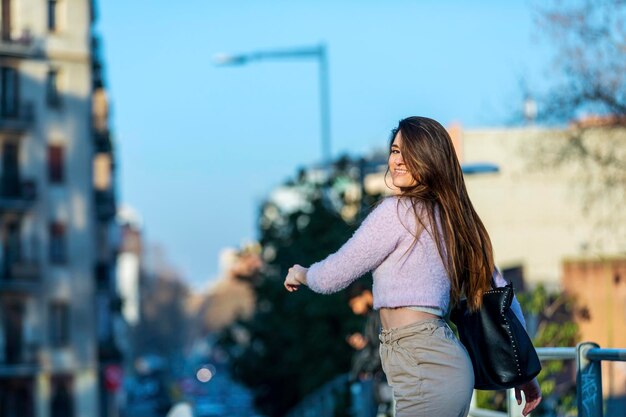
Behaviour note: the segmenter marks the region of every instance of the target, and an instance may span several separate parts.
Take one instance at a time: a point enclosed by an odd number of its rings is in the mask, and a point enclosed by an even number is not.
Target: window
[[[2,167],[0,170],[0,195],[8,197],[21,197],[22,191],[22,186],[20,178],[19,155],[19,149],[16,142],[6,140],[2,145],[2,155],[0,158],[2,162]]]
[[[64,146],[58,144],[48,145],[48,178],[50,183],[55,183],[59,184],[64,182]]]
[[[50,303],[49,314],[50,342],[52,347],[58,348],[67,346],[69,343],[69,307],[67,303],[58,301]]]
[[[16,117],[18,114],[18,74],[15,68],[9,67],[1,67],[0,72],[0,111],[2,117]]]
[[[526,287],[524,277],[524,270],[523,265],[514,265],[507,268],[502,268],[501,271],[505,280],[512,283],[515,289],[516,293],[524,292]]]
[[[59,222],[52,222],[49,227],[50,241],[50,253],[49,251],[50,258],[50,262],[56,264],[63,264],[67,262],[67,247],[65,225]]]
[[[3,329],[2,334],[4,338],[4,346],[0,355],[1,360],[8,364],[17,364],[21,362],[23,358],[24,342],[23,334],[24,332],[24,320],[25,312],[24,305],[18,301],[7,300],[0,303],[0,325]]]
[[[46,92],[48,105],[51,107],[59,107],[61,104],[61,97],[59,87],[59,69],[50,69],[48,72],[47,77]]]
[[[22,377],[18,375],[13,375],[8,378],[0,378],[0,414],[4,417],[31,417],[35,416],[35,412],[34,408],[35,402],[34,390],[35,385],[32,377]]]
[[[56,375],[51,378],[51,386],[50,417],[74,417],[73,393],[72,395],[73,387],[73,379],[71,375]]]
[[[48,0],[48,30],[51,31],[56,31],[58,28],[57,4],[57,0]]]
[[[96,286],[98,290],[108,291],[110,284],[110,265],[106,262],[97,262],[95,270]]]
[[[11,41],[11,31],[12,27],[11,16],[12,12],[11,7],[11,0],[2,0],[1,5],[2,5],[1,26],[1,37],[3,41]]]

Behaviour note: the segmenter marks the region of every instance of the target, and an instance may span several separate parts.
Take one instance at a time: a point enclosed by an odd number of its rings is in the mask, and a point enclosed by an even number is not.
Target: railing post
[[[577,352],[576,362],[577,364],[577,380],[576,382],[577,390],[578,417],[603,417],[602,379],[601,374],[601,362],[587,359],[586,352],[590,349],[600,347],[596,343],[588,342],[578,343],[576,348]]]
[[[515,396],[515,389],[507,389],[507,413],[508,417],[517,417],[522,416],[522,412],[524,403],[518,406]]]

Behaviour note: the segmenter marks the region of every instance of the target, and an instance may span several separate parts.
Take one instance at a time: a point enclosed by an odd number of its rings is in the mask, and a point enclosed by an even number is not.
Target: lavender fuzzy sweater
[[[419,306],[437,307],[446,312],[449,306],[450,296],[450,281],[431,234],[431,226],[425,221],[426,229],[420,233],[417,243],[411,248],[419,224],[416,220],[414,212],[406,198],[396,196],[386,198],[369,214],[351,238],[336,252],[309,267],[306,278],[307,284],[313,291],[326,294],[339,291],[369,271],[373,270],[373,286],[374,308],[388,307]],[[512,309],[524,325],[525,323],[518,301],[514,299]],[[497,286],[507,285],[497,268],[493,275]]]

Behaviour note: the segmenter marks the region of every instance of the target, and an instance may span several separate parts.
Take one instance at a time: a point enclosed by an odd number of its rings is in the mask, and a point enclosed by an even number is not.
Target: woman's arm
[[[291,274],[296,282],[308,285],[313,291],[327,294],[339,291],[367,272],[377,267],[397,245],[402,228],[397,211],[397,198],[389,197],[379,204],[366,218],[352,236],[340,249],[323,260],[312,264],[308,269],[294,266],[295,272]]]

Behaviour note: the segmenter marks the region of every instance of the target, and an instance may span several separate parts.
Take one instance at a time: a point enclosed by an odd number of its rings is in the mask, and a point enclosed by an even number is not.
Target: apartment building
[[[115,205],[113,152],[108,124],[108,108],[104,86],[103,65],[97,39],[93,34],[94,2],[87,0],[0,0],[0,293],[0,408],[3,416],[36,417],[115,415],[113,392],[105,385],[106,369],[120,360],[111,329],[117,306],[113,278],[116,238],[114,222]]]

